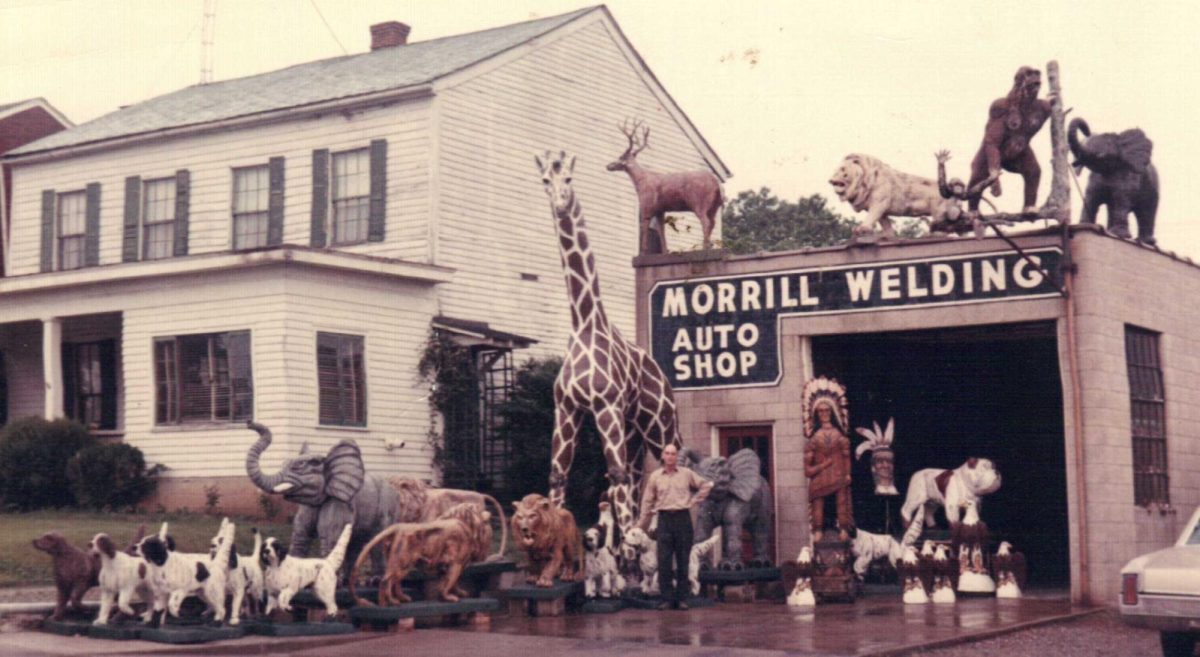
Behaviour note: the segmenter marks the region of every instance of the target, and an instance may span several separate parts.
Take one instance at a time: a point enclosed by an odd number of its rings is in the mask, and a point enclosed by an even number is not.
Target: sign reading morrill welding
[[[977,303],[1058,296],[1058,289],[1038,268],[1012,251],[920,260],[911,260],[675,281],[659,281],[650,292],[650,330],[652,354],[675,390],[777,384],[782,375],[778,335],[781,317]],[[1032,260],[1047,272],[1057,272],[1062,250],[1052,247],[1027,251]]]

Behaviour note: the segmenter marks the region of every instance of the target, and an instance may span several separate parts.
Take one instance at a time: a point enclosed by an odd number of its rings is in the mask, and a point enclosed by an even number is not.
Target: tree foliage
[[[501,423],[497,431],[499,440],[508,440],[512,450],[512,460],[506,472],[510,495],[517,498],[529,493],[547,494],[555,411],[553,384],[562,365],[560,357],[542,360],[532,359],[521,365],[516,372],[514,389],[509,399],[498,407]],[[600,495],[608,484],[604,476],[607,467],[602,452],[600,438],[590,414],[585,413],[585,420],[577,438],[573,464],[568,477],[566,506],[579,522],[586,524],[595,520]]]
[[[736,198],[727,203],[723,211],[722,222],[723,245],[729,251],[739,254],[753,253],[761,251],[785,251],[811,247],[830,246],[850,239],[857,222],[838,213],[829,207],[827,199],[819,194],[802,197],[793,203],[776,197],[768,188],[764,187],[756,192],[748,190],[740,192]],[[919,237],[923,232],[923,227],[919,220],[897,220],[897,236],[901,238]]]
[[[723,246],[731,252],[741,254],[762,251],[780,251],[836,244],[850,238],[857,222],[840,215],[829,208],[827,201],[822,195],[814,194],[800,199],[794,203],[780,199],[764,186],[756,192],[748,190],[741,192],[724,207],[722,221]]]
[[[440,473],[442,485],[449,487],[485,490],[488,483],[482,473],[479,457],[480,426],[479,421],[479,376],[474,356],[469,348],[457,344],[449,334],[435,330],[430,333],[418,364],[418,373],[430,386],[429,404],[443,419],[440,433],[431,432],[430,441],[434,451],[433,464]]]

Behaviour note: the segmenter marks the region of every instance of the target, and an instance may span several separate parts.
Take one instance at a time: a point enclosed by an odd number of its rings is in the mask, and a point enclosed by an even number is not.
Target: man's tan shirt
[[[701,502],[706,498],[713,486],[713,482],[706,480],[688,468],[679,466],[672,472],[668,473],[665,468],[659,468],[650,475],[643,496],[641,517],[639,524],[643,529],[647,528],[654,513],[662,511],[685,510]]]

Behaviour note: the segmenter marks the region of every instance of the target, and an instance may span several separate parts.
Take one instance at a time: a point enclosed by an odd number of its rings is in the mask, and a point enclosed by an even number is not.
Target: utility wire
[[[326,27],[329,33],[341,49],[344,55],[348,55],[348,52],[340,40],[337,36],[317,5],[315,0],[309,0],[311,5]]]

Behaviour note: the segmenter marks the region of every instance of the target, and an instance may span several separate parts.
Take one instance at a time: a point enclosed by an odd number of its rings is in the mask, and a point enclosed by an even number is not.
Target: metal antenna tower
[[[217,0],[204,0],[203,10],[202,41],[202,61],[200,77],[200,84],[207,84],[212,82],[212,63],[215,26],[215,17]]]

